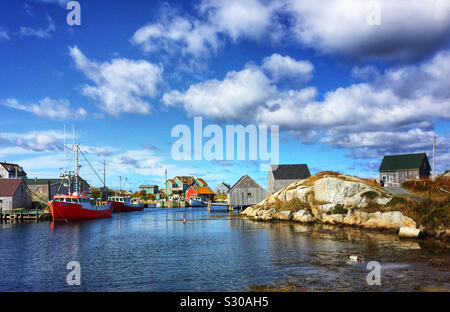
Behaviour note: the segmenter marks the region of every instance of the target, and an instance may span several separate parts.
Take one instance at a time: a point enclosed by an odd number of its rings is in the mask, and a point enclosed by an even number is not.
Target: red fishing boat
[[[110,217],[112,213],[111,204],[99,205],[95,201],[84,194],[80,195],[74,194],[70,195],[55,195],[49,205],[53,220],[75,220],[92,219]]]
[[[56,194],[48,204],[53,218],[53,220],[76,220],[93,219],[110,217],[112,213],[111,204],[107,202],[103,204],[98,203],[87,195],[79,192],[80,187],[79,183],[80,179],[79,174],[79,170],[81,167],[79,164],[79,153],[82,154],[95,173],[99,176],[92,167],[84,154],[81,150],[80,145],[75,145],[75,132],[73,129],[73,144],[72,148],[73,152],[73,160],[74,166],[73,171],[64,172],[61,176],[62,178],[60,188],[60,190],[64,180],[68,182],[68,194]],[[64,130],[64,161],[65,159],[65,151],[66,147],[65,142],[65,127]]]
[[[131,199],[130,197],[122,196],[112,196],[114,197],[109,197],[108,199],[111,204],[112,208],[114,212],[123,212],[140,211],[144,209],[144,205],[142,204],[131,203]]]

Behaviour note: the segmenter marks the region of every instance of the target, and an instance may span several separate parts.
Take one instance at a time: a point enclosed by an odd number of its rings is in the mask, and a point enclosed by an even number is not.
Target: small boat
[[[93,219],[110,217],[112,212],[110,203],[103,205],[96,204],[98,203],[84,194],[78,195],[76,192],[71,195],[55,195],[49,205],[53,220],[74,220]]]
[[[111,203],[112,208],[114,212],[123,212],[140,211],[144,209],[144,205],[143,204],[139,204],[131,203],[131,199],[130,197],[120,196],[113,196],[115,197],[110,197],[108,198]]]
[[[147,204],[147,208],[156,208],[157,206],[157,204],[155,203],[151,203],[153,204]]]
[[[203,198],[199,197],[190,197],[189,202],[190,206],[193,207],[204,207],[208,206],[206,204],[203,200]]]

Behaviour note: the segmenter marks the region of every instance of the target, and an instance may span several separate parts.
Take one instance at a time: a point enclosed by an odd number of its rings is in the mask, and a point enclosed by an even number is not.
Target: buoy
[[[186,219],[183,219],[183,223],[186,223]]]
[[[357,256],[351,256],[349,257],[351,261],[358,261],[359,259],[359,257]]]

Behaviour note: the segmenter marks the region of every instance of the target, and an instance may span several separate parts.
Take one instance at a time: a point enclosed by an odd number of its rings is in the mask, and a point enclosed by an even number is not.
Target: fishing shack
[[[227,195],[229,205],[235,207],[245,207],[257,204],[262,201],[266,198],[268,194],[266,190],[262,187],[253,179],[248,175],[244,175],[232,186]]]

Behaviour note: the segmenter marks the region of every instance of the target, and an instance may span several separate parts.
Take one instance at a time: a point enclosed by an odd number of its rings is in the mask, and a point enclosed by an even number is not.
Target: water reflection
[[[0,246],[2,253],[0,260],[0,291],[62,291],[247,291],[251,285],[269,285],[275,287],[290,285],[286,290],[413,290],[429,286],[449,288],[449,275],[450,259],[448,249],[442,249],[437,252],[434,245],[411,240],[401,240],[394,234],[322,225],[307,225],[284,222],[274,223],[254,222],[236,214],[217,211],[207,212],[205,208],[147,209],[140,212],[116,214],[111,218],[69,223],[0,224]],[[379,261],[382,265],[383,275],[382,286],[375,289],[367,286],[365,279],[367,274],[366,263],[372,260]],[[67,263],[74,260],[81,262],[82,285],[77,287],[66,286]],[[363,258],[361,262],[349,262],[349,255],[357,255]]]

